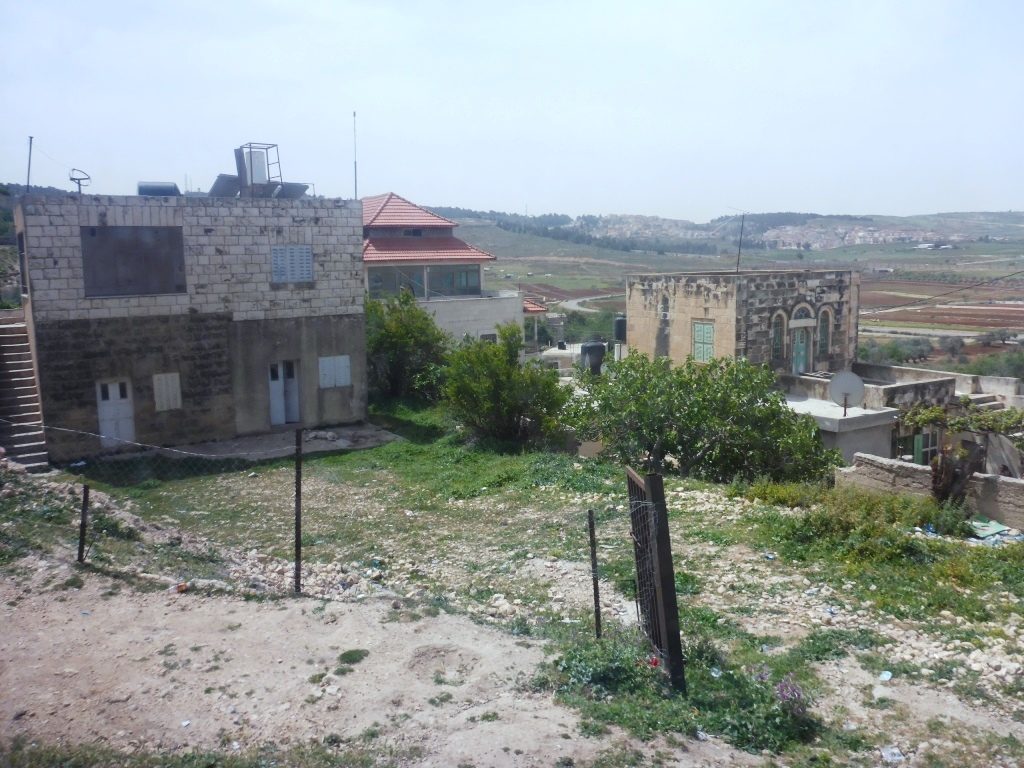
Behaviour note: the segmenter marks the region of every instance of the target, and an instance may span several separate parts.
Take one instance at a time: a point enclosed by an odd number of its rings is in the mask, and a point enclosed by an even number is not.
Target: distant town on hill
[[[927,248],[938,248],[964,242],[1024,241],[1024,212],[943,213],[903,217],[872,215],[863,216],[789,212],[739,214],[720,217],[704,224],[685,220],[639,215],[570,216],[552,213],[533,216],[495,211],[486,211],[431,205],[433,212],[453,219],[490,221],[505,230],[623,251],[681,252],[714,255],[734,249],[742,232],[743,250],[773,250],[820,251],[859,245],[907,244]]]

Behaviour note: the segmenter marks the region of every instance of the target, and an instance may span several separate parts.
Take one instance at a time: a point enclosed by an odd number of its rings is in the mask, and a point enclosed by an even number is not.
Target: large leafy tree
[[[558,427],[557,417],[568,396],[568,391],[559,384],[556,371],[544,368],[537,362],[522,363],[519,358],[522,347],[522,331],[516,323],[498,326],[498,343],[481,340],[467,342],[452,352],[445,374],[445,394],[453,415],[476,435],[504,441],[524,442],[554,432]]]
[[[740,360],[719,359],[703,364],[690,359],[674,368],[667,358],[651,359],[633,350],[624,360],[609,364],[607,374],[596,377],[585,371],[578,376],[577,391],[566,410],[566,419],[582,439],[600,440],[609,454],[624,462],[656,473],[669,469],[715,481],[766,476],[776,480],[820,479],[839,463],[838,453],[824,448],[813,418],[793,412],[775,386],[775,376],[769,369]]]
[[[367,356],[371,397],[385,399],[409,396],[431,398],[437,394],[440,372],[446,361],[451,342],[448,336],[438,328],[432,316],[421,307],[410,292],[404,290],[400,295],[379,300],[368,298],[365,305]]]

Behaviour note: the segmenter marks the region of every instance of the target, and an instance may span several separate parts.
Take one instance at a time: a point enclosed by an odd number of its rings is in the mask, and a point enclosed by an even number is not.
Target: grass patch
[[[911,535],[912,527],[932,524],[940,531],[959,532],[964,513],[938,505],[928,498],[875,494],[849,489],[832,489],[813,508],[795,515],[766,509],[755,518],[754,540],[758,545],[778,551],[785,559],[818,566],[823,574],[837,581],[853,581],[856,595],[898,618],[926,619],[946,610],[973,621],[989,621],[1011,609],[993,603],[984,593],[998,582],[1018,598],[1024,597],[1024,545],[1014,544],[1000,548],[972,547],[959,542]]]
[[[753,675],[728,661],[707,636],[688,648],[687,676],[691,694],[686,698],[669,688],[662,670],[653,665],[647,640],[625,630],[612,630],[600,641],[580,636],[562,644],[560,657],[544,666],[534,682],[538,687],[555,691],[561,701],[580,710],[589,729],[596,732],[601,725],[616,725],[645,740],[659,733],[676,732],[693,736],[699,730],[719,735],[737,747],[751,751],[766,749],[778,752],[792,745],[810,741],[821,731],[821,723],[809,713],[806,693],[790,675],[777,679],[767,667]]]

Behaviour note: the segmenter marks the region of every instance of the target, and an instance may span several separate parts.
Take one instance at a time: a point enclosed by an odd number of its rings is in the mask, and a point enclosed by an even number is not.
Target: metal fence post
[[[601,639],[601,616],[599,592],[599,584],[596,545],[595,514],[593,509],[588,509],[588,522],[590,549],[592,573],[596,638]]]
[[[302,480],[302,438],[303,430],[300,428],[295,431],[295,488],[294,492],[295,534],[294,592],[301,593],[301,502]]]
[[[83,489],[79,533],[77,558],[77,562],[84,563],[85,559],[85,545],[88,523],[89,490],[89,484],[84,484]]]

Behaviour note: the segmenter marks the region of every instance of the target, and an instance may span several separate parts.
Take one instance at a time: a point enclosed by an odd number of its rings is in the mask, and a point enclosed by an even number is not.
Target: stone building
[[[856,356],[859,295],[859,273],[841,270],[772,270],[633,275],[627,277],[627,344],[651,356],[666,356],[678,363],[692,355],[698,362],[716,357],[743,357],[755,363],[769,364],[776,372],[796,374],[847,369]]]
[[[261,433],[284,427],[337,425],[366,418],[361,205],[355,200],[69,195],[63,198],[25,197],[14,211],[23,278],[25,325],[49,457],[59,461],[140,444],[175,445]]]
[[[364,259],[367,291],[374,298],[396,294],[405,289],[412,292],[425,310],[431,313],[439,327],[456,338],[496,338],[496,326],[513,322],[523,326],[524,313],[528,311],[519,292],[510,290],[489,291],[485,289],[483,265],[494,261],[496,257],[457,238],[454,233],[456,223],[429,211],[393,193],[363,198]]]

